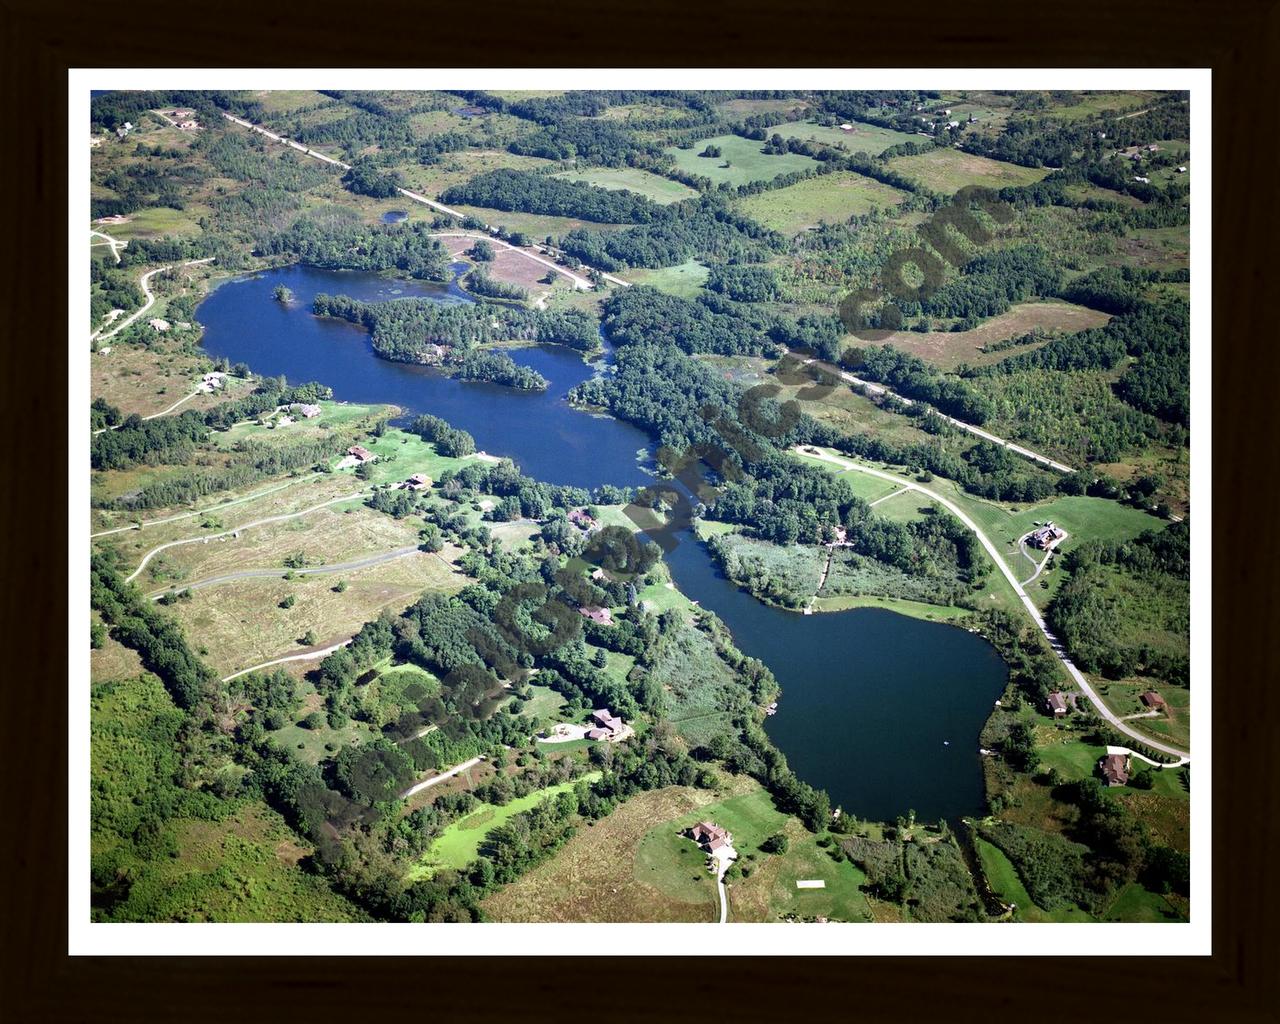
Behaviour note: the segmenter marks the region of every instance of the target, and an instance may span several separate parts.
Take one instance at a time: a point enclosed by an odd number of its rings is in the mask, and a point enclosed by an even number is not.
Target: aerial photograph
[[[72,271],[90,266],[72,327],[72,357],[87,378],[89,467],[76,457],[78,537],[89,518],[88,604],[74,611],[72,645],[91,648],[71,700],[87,702],[87,876],[72,874],[91,923],[950,924],[1188,923],[1192,922],[1191,97],[1190,91],[642,89],[84,90],[90,128],[69,186],[90,213],[72,224]]]

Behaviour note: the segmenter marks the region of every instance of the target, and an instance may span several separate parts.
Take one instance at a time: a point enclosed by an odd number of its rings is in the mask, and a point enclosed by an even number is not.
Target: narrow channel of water
[[[705,547],[686,531],[667,560],[679,589],[726,621],[739,648],[769,665],[783,688],[779,713],[766,721],[767,730],[801,778],[828,791],[834,803],[861,817],[889,821],[913,809],[922,821],[979,813],[984,805],[977,736],[1005,682],[1005,667],[989,643],[960,629],[873,609],[805,616],[763,605],[722,577]],[[642,485],[652,480],[645,468],[652,447],[646,435],[630,424],[572,409],[563,398],[574,385],[598,371],[572,351],[554,346],[513,350],[512,358],[541,372],[551,383],[546,393],[528,393],[481,383],[457,381],[429,368],[388,362],[374,356],[363,328],[313,317],[309,309],[316,293],[346,294],[368,302],[413,295],[449,302],[473,301],[453,284],[392,281],[374,275],[293,267],[235,280],[219,287],[198,308],[208,353],[246,364],[259,373],[327,383],[342,401],[395,403],[412,415],[429,411],[470,432],[484,451],[513,458],[524,472],[539,479],[584,487]],[[287,306],[271,299],[277,283],[290,287],[297,299]]]

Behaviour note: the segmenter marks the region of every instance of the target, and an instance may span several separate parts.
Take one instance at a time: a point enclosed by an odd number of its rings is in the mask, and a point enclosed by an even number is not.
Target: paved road
[[[365,491],[361,490],[351,494],[331,499],[301,511],[276,515],[257,520],[217,533],[176,540],[162,544],[146,553],[138,566],[125,582],[130,582],[136,578],[154,555],[166,549],[181,545],[199,543],[225,538],[249,528],[281,522],[306,515],[331,505],[358,498],[364,495]]]
[[[485,760],[485,756],[481,755],[456,766],[449,770],[418,783],[412,786],[399,795],[401,799],[407,799],[421,791],[434,786],[467,770]]]
[[[105,244],[110,246],[113,258],[116,264],[121,262],[119,250],[127,246],[129,242],[115,239],[102,232],[95,229],[90,229],[90,235],[104,239],[106,241],[97,243],[91,242],[91,246]]]
[[[223,116],[229,121],[290,147],[304,154],[345,170],[350,169],[350,165],[274,133],[263,127],[224,112]],[[439,233],[431,237],[471,237],[482,238],[506,247],[567,277],[580,289],[588,289],[592,287],[590,282],[559,265],[526,250],[509,244],[488,234],[461,234]],[[398,188],[396,192],[409,199],[461,220],[468,215],[406,188]],[[628,282],[609,274],[601,272],[601,276],[607,281],[623,287],[630,286]],[[490,225],[483,225],[488,233],[494,230]],[[547,251],[541,247],[535,247],[539,253]],[[583,264],[589,272],[590,268]]]
[[[173,269],[171,265],[145,272],[139,279],[139,285],[144,294],[146,300],[143,306],[120,322],[111,330],[105,333],[97,331],[91,335],[90,340],[105,340],[115,335],[133,323],[155,304],[155,297],[149,288],[149,280],[156,274]],[[215,257],[184,262],[181,266],[194,266],[213,262]]]
[[[1028,552],[1025,542],[1031,536],[1030,532],[1018,539],[1018,548],[1026,559],[1034,566],[1035,570],[1031,576],[1021,582],[1023,588],[1035,580],[1047,565],[1055,548],[1070,535],[1064,533],[1063,537],[1053,543],[1039,562]]]
[[[224,683],[243,675],[279,664],[296,661],[302,661],[322,658],[345,646],[351,642],[350,639],[320,650],[310,651],[282,657],[240,670],[222,679]]]
[[[1001,438],[977,426],[955,418],[934,409],[935,413],[954,426],[1056,471],[1066,474],[1074,472],[1073,468],[1027,448]],[[827,372],[838,377],[846,382],[860,387],[872,394],[890,396],[908,406],[918,404],[913,400],[901,395],[887,387],[858,377],[831,364],[812,358],[803,358],[805,364],[817,363]],[[791,353],[799,359],[801,353]]]
[[[149,599],[154,601],[170,592],[202,589],[207,587],[241,579],[262,578],[282,578],[290,571],[296,576],[329,574],[359,570],[409,555],[419,551],[419,546],[415,544],[346,562],[308,568],[292,570],[282,568],[250,569],[208,578],[188,584],[176,584],[149,595]]]
[[[1083,674],[1070,659],[1060,640],[1050,631],[1041,613],[1005,561],[997,547],[965,512],[951,501],[920,485],[887,472],[864,466],[821,450],[814,456],[814,451],[804,448],[803,453],[831,463],[889,481],[921,493],[946,508],[974,533],[1019,597],[1027,611],[1073,679],[1103,718],[1118,731],[1150,747],[1179,759],[1178,764],[1190,763],[1190,756],[1188,752],[1152,738],[1131,728],[1104,703]]]

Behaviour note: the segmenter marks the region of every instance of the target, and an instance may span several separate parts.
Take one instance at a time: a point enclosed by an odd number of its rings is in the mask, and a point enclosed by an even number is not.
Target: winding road
[[[997,567],[1012,587],[1035,623],[1071,677],[1095,708],[1101,717],[1119,732],[1147,746],[1177,758],[1177,765],[1189,763],[1190,753],[1155,739],[1130,727],[1105,704],[1081,671],[1074,665],[1061,642],[1049,629],[1041,613],[1005,561],[997,547],[968,515],[954,503],[928,488],[890,473],[865,466],[822,450],[805,446],[793,451],[894,483],[922,494],[948,510],[974,533]]]
[[[350,639],[320,650],[310,651],[292,655],[280,657],[251,667],[240,670],[222,679],[223,684],[243,675],[279,664],[297,661],[313,660],[324,657],[340,649],[350,643]]]
[[[282,578],[291,571],[296,576],[329,574],[363,569],[412,554],[421,549],[415,544],[345,562],[293,570],[281,568],[249,569],[208,578],[188,584],[176,584],[147,596],[152,600],[157,600],[167,593],[178,591],[192,591],[241,579],[264,578]]]
[[[159,545],[146,553],[138,566],[125,582],[132,582],[142,571],[152,557],[160,552],[173,547],[216,540],[235,535],[243,530],[259,526],[272,524],[304,516],[329,506],[361,497],[367,492],[363,489],[354,493],[331,499],[301,511],[276,515],[253,521],[219,533],[176,540]],[[183,517],[175,515],[174,519]]]
[[[436,233],[430,237],[461,237],[482,238],[506,247],[570,279],[578,289],[589,289],[593,286],[589,281],[550,260],[486,234],[452,233]],[[345,170],[352,166],[239,117],[223,112],[223,117],[234,123],[309,156]],[[465,218],[466,214],[405,188],[397,188],[397,192],[404,197],[461,220]],[[627,287],[629,283],[608,273],[600,272],[603,279],[618,286]],[[488,233],[497,230],[488,224],[483,226]],[[582,263],[587,272],[594,269]],[[545,248],[537,247],[537,252],[545,252]]]
[[[149,287],[150,279],[155,275],[173,269],[173,265],[156,268],[143,274],[139,280],[139,285],[144,294],[146,300],[144,305],[123,320],[111,330],[105,333],[100,330],[95,332],[90,336],[90,340],[105,340],[115,335],[133,323],[155,304],[156,299]],[[214,262],[215,256],[203,259],[188,261],[181,264],[183,267],[199,265]]]
[[[485,760],[485,756],[481,755],[462,763],[447,771],[415,784],[400,794],[400,799],[406,799],[421,791],[447,780],[467,770]]]
[[[90,537],[95,538],[165,524],[200,515],[214,513],[233,506],[255,500],[295,485],[315,479],[324,474],[314,473],[309,476],[286,482],[261,491],[205,508],[186,512],[167,517],[91,533]]]
[[[936,414],[952,425],[1060,473],[1067,474],[1074,472],[1073,468],[1030,449],[999,437],[977,426],[955,418],[933,409]],[[889,396],[908,406],[923,404],[899,394],[886,386],[868,381],[831,364],[812,358],[803,358],[801,353],[791,352],[797,358],[802,358],[805,365],[817,363],[823,371],[846,382],[862,388],[871,394]]]

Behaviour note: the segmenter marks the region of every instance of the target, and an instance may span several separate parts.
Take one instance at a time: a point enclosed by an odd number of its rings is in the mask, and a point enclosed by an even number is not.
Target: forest
[[[510,169],[499,169],[476,176],[463,184],[450,187],[440,196],[443,203],[471,205],[501,210],[569,217],[603,223],[647,224],[661,217],[664,209],[646,197],[626,190],[610,190],[540,174]]]

